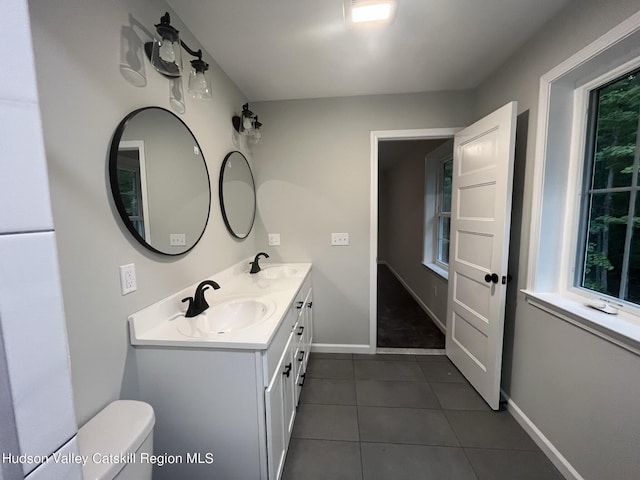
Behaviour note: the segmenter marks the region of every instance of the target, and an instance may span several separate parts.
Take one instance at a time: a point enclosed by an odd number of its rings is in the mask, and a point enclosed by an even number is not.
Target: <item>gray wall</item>
[[[106,175],[107,153],[112,135],[121,118],[136,108],[153,105],[169,108],[169,82],[146,64],[147,85],[143,89],[131,85],[119,73],[120,32],[123,25],[129,25],[129,14],[150,29],[169,8],[164,2],[149,0],[70,0],[62,3],[45,0],[32,0],[30,6],[38,82],[65,306],[77,420],[81,425],[110,401],[135,394],[135,380],[127,363],[131,358],[127,330],[128,315],[255,253],[253,235],[241,243],[235,240],[225,230],[218,202],[217,185],[220,166],[226,153],[238,148],[233,144],[231,118],[246,100],[205,51],[205,59],[212,67],[214,98],[209,100],[186,99],[186,113],[181,117],[198,139],[208,166],[213,188],[210,220],[201,242],[185,256],[175,258],[156,255],[137,244],[123,226],[113,205]],[[118,266],[135,262],[139,290],[126,296],[120,294]],[[199,44],[175,14],[171,20],[191,47]],[[143,32],[135,27],[142,40],[147,40]]]
[[[442,144],[442,140],[421,141],[397,141],[383,142],[379,147],[380,164],[390,164],[380,170],[378,200],[379,205],[378,252],[378,260],[386,262],[418,298],[420,303],[428,308],[431,315],[444,326],[446,319],[447,281],[423,265],[423,257],[425,230],[425,207],[434,209],[435,196],[431,195],[427,199],[425,186],[427,177],[433,178],[438,176],[438,170],[425,171],[425,156],[435,148]],[[389,159],[383,159],[381,155],[389,155]],[[430,230],[425,234],[432,235]]]
[[[477,89],[477,113],[479,118],[512,99],[519,102],[518,134],[519,138],[514,192],[522,206],[514,214],[513,228],[522,228],[512,234],[512,261],[520,263],[510,267],[519,283],[511,285],[509,298],[517,301],[507,312],[504,355],[503,389],[579,472],[586,480],[638,478],[640,470],[638,427],[640,423],[638,400],[640,396],[640,357],[528,305],[516,289],[525,287],[530,219],[539,77],[640,9],[640,2],[625,0],[583,0],[573,2]]]
[[[254,153],[258,195],[257,242],[275,259],[313,262],[315,343],[369,345],[369,300],[370,194],[370,131],[375,130],[451,127],[467,124],[471,119],[472,95],[464,92],[441,92],[432,94],[390,95],[255,103],[253,110],[258,112],[262,123],[262,139]],[[345,247],[330,247],[330,232],[350,232],[350,245]],[[281,234],[282,246],[267,247],[266,232]]]

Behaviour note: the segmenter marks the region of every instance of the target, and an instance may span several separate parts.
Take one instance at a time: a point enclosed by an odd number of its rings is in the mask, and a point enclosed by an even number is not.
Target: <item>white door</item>
[[[455,135],[452,186],[452,198],[446,340],[446,354],[495,411],[499,408],[501,369],[509,242],[513,168],[517,103],[512,102]]]

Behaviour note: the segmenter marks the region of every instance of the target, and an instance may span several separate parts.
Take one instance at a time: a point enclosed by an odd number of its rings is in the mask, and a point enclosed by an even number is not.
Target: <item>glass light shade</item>
[[[194,98],[203,99],[212,97],[211,81],[210,76],[210,71],[208,70],[204,71],[204,72],[191,68],[190,71],[188,83],[188,93]]]
[[[183,114],[185,113],[186,109],[183,92],[182,79],[179,77],[170,79],[170,104],[172,109],[178,113]]]
[[[257,144],[260,140],[261,138],[261,134],[259,130],[257,129],[255,129],[251,134],[251,141],[253,144]]]
[[[131,26],[123,26],[121,30],[120,61],[119,69],[122,75],[128,82],[137,87],[144,87],[147,83],[145,72],[144,55],[143,43]]]
[[[246,134],[250,133],[253,128],[253,119],[252,117],[244,116],[243,114],[243,132],[240,132]]]
[[[180,43],[179,38],[176,37],[175,41],[171,41],[171,39],[154,39],[151,59],[151,63],[158,72],[166,76],[173,77],[179,77],[182,73],[182,60]]]

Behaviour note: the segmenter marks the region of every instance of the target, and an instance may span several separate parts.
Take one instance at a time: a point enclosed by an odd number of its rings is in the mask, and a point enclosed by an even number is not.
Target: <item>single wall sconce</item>
[[[235,130],[240,134],[246,136],[250,136],[255,144],[260,140],[261,136],[259,129],[262,127],[262,123],[258,121],[258,116],[249,109],[248,102],[242,106],[242,112],[241,116],[233,116],[232,121]]]
[[[187,88],[187,92],[195,98],[211,98],[211,84],[208,64],[202,60],[202,49],[195,51],[190,48],[180,39],[178,30],[170,24],[170,16],[168,11],[161,19],[159,24],[155,25],[157,34],[153,42],[145,43],[145,51],[153,67],[161,74],[169,78],[174,78],[183,76],[181,47],[185,49],[190,55],[197,58],[190,61],[191,66]]]

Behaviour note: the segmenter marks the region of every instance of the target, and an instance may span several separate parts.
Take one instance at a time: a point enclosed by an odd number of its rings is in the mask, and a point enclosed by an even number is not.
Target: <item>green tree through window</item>
[[[633,71],[591,92],[590,111],[590,139],[587,146],[588,176],[583,197],[583,228],[585,232],[583,241],[579,285],[585,288],[636,304],[640,303],[640,216],[640,201],[638,175],[638,161],[640,154],[637,150],[640,110],[640,78],[638,71]]]

